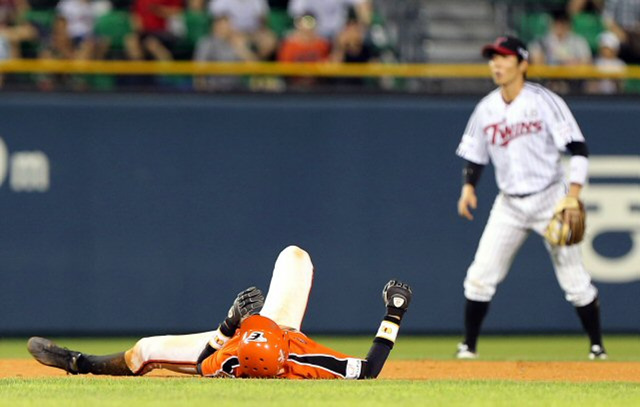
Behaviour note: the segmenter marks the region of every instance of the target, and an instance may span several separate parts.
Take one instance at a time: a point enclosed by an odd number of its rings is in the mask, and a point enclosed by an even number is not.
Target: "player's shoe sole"
[[[58,346],[52,341],[45,338],[37,337],[33,337],[28,340],[27,347],[30,354],[39,362],[45,365],[55,367],[66,371],[71,374],[78,374],[77,361],[81,354],[80,352],[72,351]]]
[[[457,347],[456,355],[455,355],[457,359],[468,360],[473,359],[477,359],[478,357],[478,353],[476,352],[471,351],[467,345],[463,343],[459,343]]]

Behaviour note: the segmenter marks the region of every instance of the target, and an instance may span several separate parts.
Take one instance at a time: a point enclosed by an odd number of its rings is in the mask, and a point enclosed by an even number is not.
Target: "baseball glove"
[[[552,218],[545,231],[544,237],[551,245],[560,246],[567,246],[579,243],[583,240],[585,231],[586,221],[586,212],[583,204],[578,198],[572,197],[565,197],[557,204]]]

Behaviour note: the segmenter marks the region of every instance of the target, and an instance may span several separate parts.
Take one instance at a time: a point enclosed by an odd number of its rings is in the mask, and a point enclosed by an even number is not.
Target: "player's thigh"
[[[508,204],[505,199],[499,197],[495,202],[477,248],[474,260],[467,273],[467,279],[478,280],[483,282],[497,284],[504,278],[517,252],[522,245],[529,233],[520,217]]]
[[[552,218],[556,206],[565,195],[567,191],[567,187],[564,183],[558,182],[546,190],[535,196],[530,203],[532,220],[530,226],[538,235],[543,236],[548,225]]]

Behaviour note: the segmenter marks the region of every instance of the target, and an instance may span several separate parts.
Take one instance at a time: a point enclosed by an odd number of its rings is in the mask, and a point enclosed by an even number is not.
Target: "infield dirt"
[[[388,361],[380,377],[386,379],[423,380],[497,380],[542,381],[592,382],[606,381],[611,382],[640,382],[640,362],[591,361],[579,362],[532,362],[510,361],[442,361],[420,360],[422,361]],[[44,366],[33,360],[17,359],[0,360],[0,378],[13,377],[28,378],[60,376],[67,374],[61,370]],[[146,376],[158,377],[185,376],[180,374],[165,370],[157,370]]]

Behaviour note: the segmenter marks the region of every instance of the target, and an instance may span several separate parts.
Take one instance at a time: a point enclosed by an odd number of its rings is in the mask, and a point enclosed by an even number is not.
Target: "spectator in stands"
[[[234,30],[229,17],[220,14],[212,23],[210,35],[202,38],[198,41],[194,55],[194,61],[203,62],[223,62],[252,61],[258,58],[250,49],[245,36],[239,34]],[[240,88],[242,84],[242,78],[239,76],[213,76],[205,77],[201,76],[194,79],[194,87],[200,91],[226,91]]]
[[[39,50],[39,41],[44,41],[50,36],[58,0],[3,0],[4,20],[0,27],[0,36],[4,37],[9,43],[11,48],[11,56],[15,58],[31,58],[36,57]]]
[[[17,11],[15,0],[0,0],[0,61],[11,59],[15,53],[10,36],[11,28],[15,22]],[[0,87],[2,87],[4,78],[3,75],[0,75]]]
[[[96,39],[96,47],[95,51],[96,59],[114,59],[118,60],[126,58],[125,47],[125,39],[133,33],[133,24],[131,14],[129,10],[131,5],[129,0],[111,0],[111,9],[98,17],[94,28],[94,32]]]
[[[282,62],[322,62],[327,61],[330,53],[331,46],[328,41],[317,33],[316,28],[316,18],[311,14],[306,14],[296,19],[294,31],[287,36],[283,42],[278,54],[278,60]]]
[[[176,48],[176,59],[185,60],[189,60],[193,59],[195,47],[197,43],[200,39],[209,35],[211,27],[211,19],[206,9],[205,0],[187,0],[185,9],[181,17],[184,27],[184,32],[180,39]]]
[[[608,73],[620,73],[626,68],[626,64],[618,56],[620,46],[620,42],[616,35],[611,32],[604,32],[599,37],[599,52],[594,64],[600,71]],[[621,80],[607,79],[591,81],[586,83],[585,91],[588,93],[605,94],[612,94],[619,93],[622,89],[622,84]]]
[[[56,16],[52,25],[50,35],[41,41],[40,48],[38,55],[39,59],[64,59],[68,60],[74,58],[74,48],[71,39],[68,34],[68,25],[66,19],[61,16]],[[54,91],[58,86],[69,84],[71,77],[68,75],[38,74],[36,80],[38,88],[43,91]],[[86,85],[78,82],[74,88],[78,90]]]
[[[376,48],[367,40],[366,33],[366,27],[354,18],[350,18],[347,22],[344,28],[338,35],[335,41],[332,49],[331,58],[333,62],[358,63],[362,63],[369,62],[377,58]]]
[[[366,31],[366,27],[355,18],[349,18],[344,28],[338,35],[332,49],[331,58],[332,62],[345,63],[366,63],[378,59],[377,49],[367,40]],[[361,86],[367,81],[363,78],[359,77],[352,77],[350,78],[338,78],[335,82],[339,85],[352,85]]]
[[[58,15],[65,19],[67,31],[72,47],[72,59],[91,59],[93,50],[95,45],[93,34],[95,19],[94,8],[89,0],[61,0],[56,9]]]
[[[132,11],[132,19],[134,32],[126,38],[125,43],[126,50],[129,58],[135,60],[142,60],[150,58],[157,60],[173,60],[172,50],[177,41],[177,36],[171,29],[170,23],[181,15],[183,8],[183,0],[134,0]]]
[[[530,60],[532,64],[541,65],[584,65],[591,64],[592,60],[592,55],[590,47],[586,39],[572,31],[570,18],[567,12],[562,9],[554,11],[552,15],[552,23],[547,34],[539,40],[535,40],[528,46],[530,53]],[[577,91],[583,87],[582,81],[551,80],[545,83],[546,86],[557,93],[564,94],[573,91]]]
[[[603,16],[607,29],[613,32],[618,38],[620,42],[620,58],[626,62],[632,64],[636,64],[640,63],[640,0],[605,0],[605,7],[603,12]]]
[[[558,10],[553,13],[553,20],[549,31],[541,40],[536,40],[529,45],[531,60],[532,64],[545,65],[569,65],[590,64],[592,60],[591,50],[587,41],[582,37],[571,31],[571,19],[565,10]]]
[[[218,15],[224,15],[229,17],[233,29],[239,34],[246,36],[249,43],[261,60],[272,60],[277,47],[277,36],[271,31],[267,25],[267,17],[270,9],[267,0],[211,0],[209,8],[210,13],[215,17]]]
[[[307,13],[299,17],[295,20],[295,28],[284,40],[278,53],[278,61],[283,62],[324,62],[328,61],[330,54],[331,46],[328,40],[318,34],[316,30],[316,19],[312,14]],[[319,81],[315,78],[309,77],[296,77],[288,80],[289,84],[296,87],[308,87],[314,85]]]
[[[370,0],[290,0],[288,9],[290,15],[294,18],[299,18],[305,13],[311,13],[317,18],[317,31],[319,35],[324,37],[330,41],[334,41],[345,26],[350,8],[354,8],[358,21],[368,27],[371,23],[372,17],[372,6]]]
[[[567,11],[571,16],[575,15],[579,13],[588,13],[601,14],[603,10],[604,6],[604,0],[569,0],[567,4]]]
[[[18,5],[15,0],[0,0],[0,60],[10,59],[15,54],[15,47],[12,46],[12,39],[11,39],[13,27],[16,21],[18,13]],[[26,5],[24,0],[19,0],[22,5]]]

